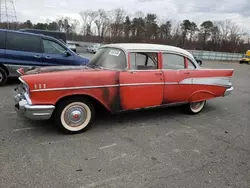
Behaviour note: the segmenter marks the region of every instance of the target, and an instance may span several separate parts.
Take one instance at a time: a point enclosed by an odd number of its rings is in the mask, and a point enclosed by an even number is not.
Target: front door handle
[[[185,74],[189,75],[190,73],[191,72],[186,72],[183,74]]]
[[[45,56],[46,59],[51,59],[51,57],[49,56]]]
[[[37,58],[41,58],[41,56],[39,55],[34,55],[33,57]]]
[[[162,75],[162,73],[160,72],[156,73],[154,74],[156,75]]]

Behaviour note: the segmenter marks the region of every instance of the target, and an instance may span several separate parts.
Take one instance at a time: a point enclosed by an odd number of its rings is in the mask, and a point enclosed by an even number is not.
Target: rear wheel
[[[199,102],[192,102],[186,105],[185,106],[185,111],[189,114],[197,114],[201,112],[204,108],[206,104],[206,101],[201,101]]]
[[[6,85],[5,84],[7,80],[7,75],[6,71],[2,68],[0,66],[0,86]]]
[[[75,98],[68,99],[61,102],[60,103],[57,107],[54,118],[57,125],[60,130],[66,133],[78,133],[82,132],[88,128],[94,118],[94,114],[95,112],[92,104],[86,99],[84,99],[80,97],[73,97]]]

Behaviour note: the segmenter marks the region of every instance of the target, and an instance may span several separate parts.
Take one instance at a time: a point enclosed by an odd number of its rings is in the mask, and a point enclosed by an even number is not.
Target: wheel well
[[[99,111],[100,110],[109,111],[105,105],[104,105],[99,101],[93,97],[92,97],[88,95],[70,95],[72,96],[67,96],[60,99],[56,102],[56,106],[61,102],[68,99],[76,97],[82,97],[89,100],[92,104],[94,106],[95,110]]]
[[[7,75],[9,75],[9,71],[7,67],[1,64],[0,63],[0,67],[4,69],[6,71]]]

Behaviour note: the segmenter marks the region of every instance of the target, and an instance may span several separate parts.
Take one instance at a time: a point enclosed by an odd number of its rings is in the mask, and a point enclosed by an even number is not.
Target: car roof
[[[0,29],[0,31],[7,32],[19,33],[35,36],[46,37],[47,38],[56,40],[54,39],[58,40],[57,39],[46,35],[36,33],[32,33],[27,31],[16,30],[4,29]]]
[[[185,55],[193,59],[193,55],[189,52],[188,51],[178,47],[167,45],[156,44],[144,43],[115,43],[111,44],[108,44],[101,47],[109,47],[118,48],[122,49],[126,51],[135,50],[143,50],[147,51],[151,50],[158,51],[167,51],[184,54]]]

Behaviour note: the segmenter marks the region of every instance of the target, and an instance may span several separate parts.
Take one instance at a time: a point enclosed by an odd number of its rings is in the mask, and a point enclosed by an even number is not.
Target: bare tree
[[[215,24],[218,28],[220,32],[221,36],[221,38],[222,42],[223,42],[227,41],[230,34],[230,29],[232,22],[229,20],[224,20],[226,21],[221,21],[215,22]]]
[[[97,12],[89,10],[87,10],[83,12],[80,12],[80,16],[81,16],[83,22],[83,26],[82,31],[84,35],[90,35],[92,34],[91,27],[92,29],[92,25],[97,16]]]
[[[116,9],[112,10],[111,15],[111,22],[112,24],[110,25],[111,31],[112,36],[116,37],[117,36],[122,36],[123,32],[123,23],[125,19],[126,13],[123,9],[117,8],[119,9]]]
[[[100,9],[97,12],[97,16],[94,22],[96,26],[97,30],[98,36],[102,38],[100,39],[103,40],[104,36],[105,34],[106,36],[107,29],[110,23],[110,21],[108,17],[108,12],[104,11],[106,10]]]

